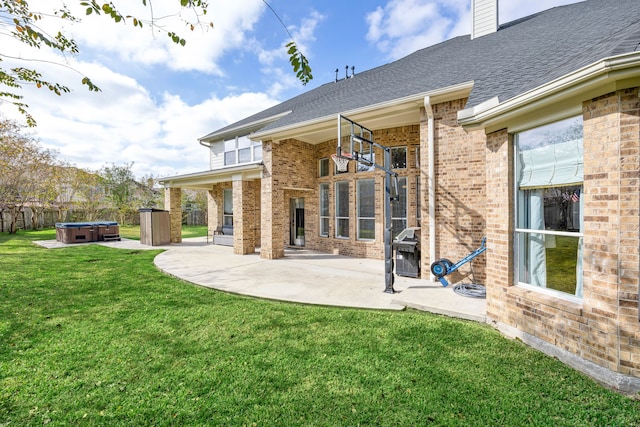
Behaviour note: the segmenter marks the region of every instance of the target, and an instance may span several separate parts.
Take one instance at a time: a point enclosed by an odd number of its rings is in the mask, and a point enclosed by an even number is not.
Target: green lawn
[[[30,241],[55,237],[53,230],[0,236],[0,426],[136,425],[175,426],[396,426],[640,426],[640,402],[611,392],[555,360],[514,341],[506,339],[488,326],[410,310],[398,312],[319,307],[260,300],[204,289],[164,275],[151,262],[158,251],[119,250],[93,244],[48,250],[34,246]]]
[[[190,226],[182,225],[182,238],[199,237],[203,237],[207,235],[207,226]],[[119,225],[119,233],[121,237],[126,238],[138,240],[140,239],[140,225]]]

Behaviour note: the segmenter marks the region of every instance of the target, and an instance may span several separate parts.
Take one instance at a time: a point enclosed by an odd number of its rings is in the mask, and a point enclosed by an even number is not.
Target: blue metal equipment
[[[479,248],[475,250],[461,260],[454,264],[447,259],[441,259],[436,261],[431,264],[431,271],[444,287],[448,286],[448,282],[445,278],[445,276],[455,271],[465,264],[481,254],[487,249],[485,245],[486,237],[484,237]]]

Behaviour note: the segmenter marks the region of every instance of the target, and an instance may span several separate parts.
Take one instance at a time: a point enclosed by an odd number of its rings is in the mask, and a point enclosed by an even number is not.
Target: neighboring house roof
[[[215,131],[200,140],[213,141],[239,135],[241,131],[256,132],[256,123],[266,123],[258,131],[262,133],[289,127],[348,111],[352,111],[446,88],[473,81],[466,108],[470,108],[495,98],[501,103],[602,59],[635,51],[640,42],[640,0],[590,0],[582,2],[550,9],[500,26],[498,31],[472,40],[469,36],[460,36],[420,50],[394,62],[357,74],[351,78],[325,84],[244,119]]]

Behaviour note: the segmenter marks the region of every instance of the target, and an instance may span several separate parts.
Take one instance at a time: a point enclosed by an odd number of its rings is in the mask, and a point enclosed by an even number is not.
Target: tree
[[[21,127],[14,122],[7,120],[0,120],[0,212],[9,211],[11,218],[10,233],[16,233],[19,215],[24,215],[24,207],[29,206],[35,206],[43,202],[48,203],[55,199],[51,192],[52,171],[57,161],[55,152],[41,147],[38,141],[24,134]]]
[[[64,21],[75,22],[80,21],[61,0],[52,2],[54,9],[58,4],[58,9],[51,13],[32,10],[26,0],[0,0],[0,35],[11,37],[25,44],[39,49],[45,47],[63,54],[77,55],[80,51],[76,42],[61,29],[54,35],[47,33],[40,24],[46,20],[59,19],[63,27]],[[0,102],[11,102],[26,118],[28,125],[35,126],[35,119],[28,113],[28,107],[19,91],[23,85],[34,85],[40,88],[45,88],[59,95],[71,91],[66,85],[49,80],[35,68],[28,66],[5,69],[1,64],[4,56],[0,52]],[[111,2],[99,4],[96,0],[75,0],[81,5],[85,7],[86,15],[100,15],[111,19],[116,23],[129,23],[138,28],[148,27],[155,31],[164,32],[174,43],[185,46],[186,40],[174,31],[161,25],[153,14],[152,0],[138,0],[150,13],[150,19],[143,19],[120,10]],[[307,59],[300,51],[295,41],[280,18],[267,2],[263,0],[282,24],[292,40],[286,47],[290,62],[297,77],[304,85],[312,79],[311,69]],[[205,0],[179,0],[176,6],[181,11],[190,11],[192,18],[184,21],[187,27],[192,31],[199,27],[213,27],[212,23],[203,22],[209,7]],[[81,82],[91,91],[100,91],[99,87],[87,76],[82,76]]]
[[[124,224],[128,213],[136,209],[134,197],[137,185],[132,170],[133,163],[130,164],[105,166],[100,172],[105,190],[106,198],[118,212],[119,219],[119,223]]]
[[[92,172],[77,168],[75,176],[70,181],[71,190],[70,191],[74,193],[74,197],[69,200],[73,200],[73,206],[77,207],[82,212],[84,221],[98,221],[101,210],[105,205],[105,190],[102,177],[97,173]]]
[[[142,177],[138,182],[138,188],[136,194],[140,207],[149,208],[159,207],[161,203],[161,192],[156,186],[159,179],[150,174]]]

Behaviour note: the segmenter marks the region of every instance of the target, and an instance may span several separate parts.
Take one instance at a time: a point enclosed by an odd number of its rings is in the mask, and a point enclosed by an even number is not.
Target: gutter
[[[432,264],[436,257],[436,242],[435,235],[436,231],[435,210],[435,157],[434,159],[435,147],[434,116],[430,96],[424,96],[424,106],[428,119],[428,170],[427,174],[428,184],[428,202],[429,224],[429,259]],[[430,280],[435,281],[433,274],[430,274]]]

